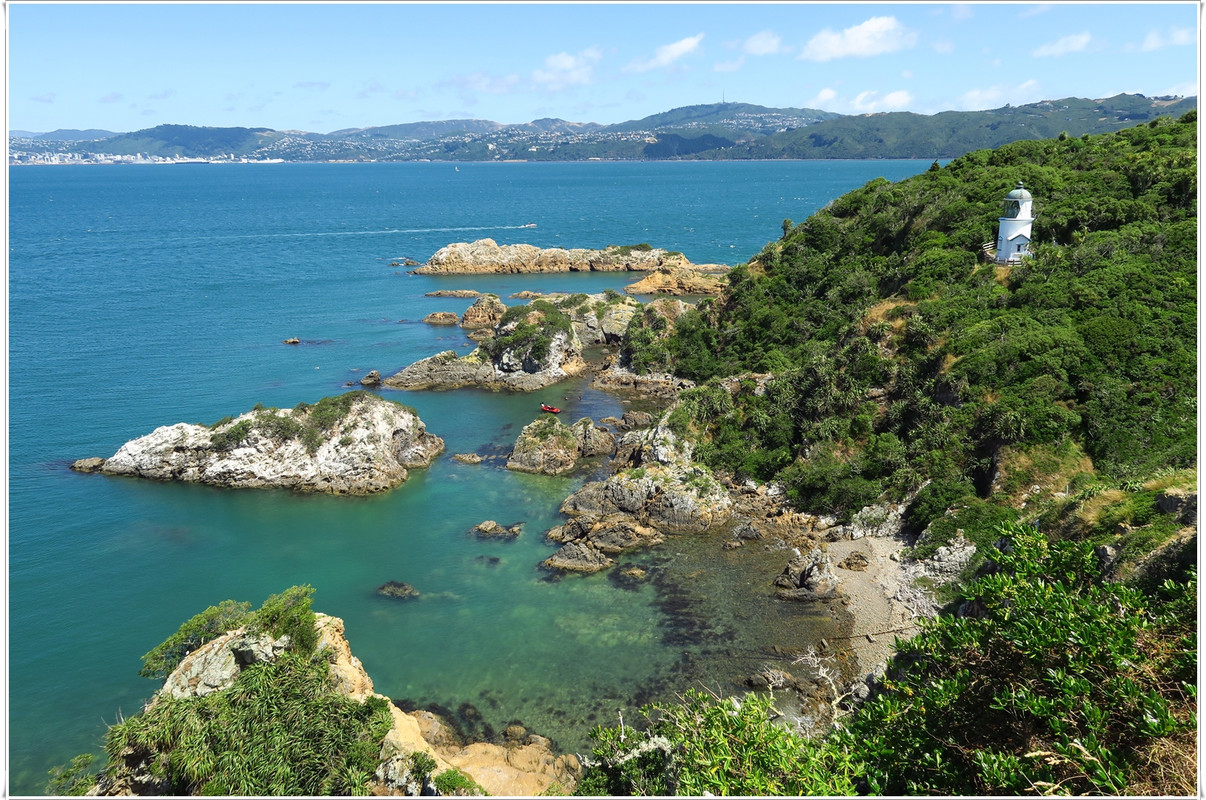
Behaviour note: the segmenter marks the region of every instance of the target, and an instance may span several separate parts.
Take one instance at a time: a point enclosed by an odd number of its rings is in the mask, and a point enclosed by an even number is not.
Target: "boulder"
[[[566,544],[541,564],[544,568],[571,572],[592,573],[609,568],[615,562],[587,541],[577,540]]]
[[[462,328],[471,329],[482,329],[486,328],[493,329],[501,320],[508,308],[495,294],[487,294],[479,297],[470,308],[465,311],[460,323]]]
[[[822,548],[816,546],[803,555],[797,550],[795,556],[774,581],[775,586],[780,587],[776,594],[780,599],[802,601],[812,601],[836,598],[837,592],[838,580],[828,555]]]
[[[453,459],[461,463],[472,465],[480,464],[483,460],[482,456],[475,453],[463,453],[452,455]]]
[[[374,369],[367,373],[359,382],[362,385],[366,387],[379,387],[381,384],[381,377],[378,370]]]
[[[459,320],[458,316],[453,312],[442,311],[431,313],[424,317],[422,321],[427,324],[441,326],[448,326],[457,325]]]
[[[103,474],[209,484],[233,488],[285,488],[301,492],[341,494],[369,494],[393,489],[408,478],[408,469],[428,466],[444,448],[443,440],[427,432],[423,422],[412,409],[360,390],[312,405],[283,410],[259,408],[210,427],[183,422],[159,428],[147,435],[127,442],[99,468]],[[327,409],[318,421],[313,416],[318,408]]]
[[[590,457],[602,455],[610,455],[616,449],[616,436],[603,427],[596,426],[590,418],[583,417],[571,426],[571,430],[577,441],[579,454],[584,457]]]
[[[503,526],[493,520],[486,520],[474,527],[473,530],[477,535],[484,537],[496,537],[517,538],[522,531],[522,523],[515,524],[510,526]]]

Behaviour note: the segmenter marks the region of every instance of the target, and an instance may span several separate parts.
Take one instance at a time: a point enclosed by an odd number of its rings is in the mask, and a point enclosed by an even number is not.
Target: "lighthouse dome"
[[[1007,200],[1033,200],[1032,195],[1025,189],[1022,181],[1018,181],[1016,188],[1005,196]]]

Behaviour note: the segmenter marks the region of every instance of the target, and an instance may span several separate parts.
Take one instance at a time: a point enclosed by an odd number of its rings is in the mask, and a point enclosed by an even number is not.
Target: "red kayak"
[[[542,412],[555,413],[553,414],[560,413],[560,409],[555,407],[550,406],[546,404],[542,403],[541,408]]]

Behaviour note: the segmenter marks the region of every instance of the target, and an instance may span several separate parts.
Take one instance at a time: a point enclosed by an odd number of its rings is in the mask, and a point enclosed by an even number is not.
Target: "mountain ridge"
[[[774,108],[742,103],[721,103],[685,106],[639,119],[610,125],[546,118],[510,125],[487,120],[457,119],[343,129],[324,134],[263,128],[166,125],[98,138],[105,131],[10,132],[10,154],[48,152],[170,158],[244,158],[295,161],[473,161],[528,160],[534,161],[699,159],[710,160],[858,158],[954,158],[971,151],[1019,140],[1103,133],[1161,116],[1177,116],[1197,107],[1197,97],[1148,97],[1138,94],[1122,94],[1099,100],[1072,97],[978,111],[943,111],[929,116],[905,111],[850,116],[808,108]]]

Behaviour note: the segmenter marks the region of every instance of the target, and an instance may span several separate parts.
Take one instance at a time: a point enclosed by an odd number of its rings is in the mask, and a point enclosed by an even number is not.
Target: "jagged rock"
[[[627,431],[647,428],[653,425],[654,421],[653,415],[647,412],[629,410],[623,413],[617,428],[622,431]]]
[[[510,526],[503,526],[493,520],[487,520],[475,526],[473,530],[477,535],[485,537],[506,537],[515,538],[519,536],[522,531],[522,523],[517,524]]]
[[[725,283],[715,276],[692,270],[675,267],[676,268],[660,268],[644,278],[625,287],[625,292],[634,295],[652,295],[656,294],[677,296],[690,295],[718,295],[723,291]]]
[[[368,494],[391,489],[406,481],[409,468],[426,467],[444,449],[443,439],[426,432],[424,423],[412,410],[369,393],[354,392],[346,414],[323,430],[306,428],[312,408],[255,410],[211,428],[186,422],[158,428],[150,434],[126,443],[99,468],[103,474],[200,483],[236,488],[287,488],[295,491],[340,494]],[[306,442],[306,430],[314,433],[314,440]]]
[[[474,453],[463,453],[452,455],[453,459],[461,463],[473,465],[479,464],[483,461],[483,457]]]
[[[664,543],[664,536],[657,529],[639,524],[630,515],[614,514],[601,518],[575,518],[548,531],[545,536],[551,541],[562,543],[580,542],[585,543],[602,553],[613,555],[624,551]]]
[[[376,589],[376,593],[380,595],[397,599],[408,599],[415,598],[420,596],[420,592],[408,583],[391,580]]]
[[[566,544],[546,560],[542,562],[542,566],[551,569],[574,572],[591,573],[606,569],[615,562],[587,541],[577,540]]]
[[[1197,492],[1181,490],[1168,490],[1159,494],[1156,500],[1157,508],[1164,514],[1175,514],[1180,522],[1185,525],[1196,525],[1197,517]]]
[[[481,328],[470,331],[466,334],[467,338],[479,342],[488,340],[494,338],[495,334],[494,330],[489,328]]]
[[[466,310],[460,323],[462,328],[471,329],[482,329],[486,328],[493,329],[501,320],[508,308],[495,294],[486,294],[479,297],[472,306]]]
[[[244,668],[254,663],[272,660],[288,646],[288,636],[277,639],[267,635],[257,637],[249,636],[242,627],[202,645],[186,656],[167,678],[159,694],[174,698],[201,697],[231,687]]]
[[[381,377],[378,370],[374,369],[367,373],[359,382],[362,385],[366,387],[377,387],[381,385]]]
[[[691,264],[680,254],[672,254],[662,249],[624,248],[614,246],[601,250],[551,248],[543,249],[528,244],[500,245],[488,238],[468,243],[461,242],[449,244],[435,253],[424,266],[413,271],[417,274],[543,273],[581,271],[650,271],[669,265],[691,268]],[[707,269],[716,270],[716,265],[709,265]]]
[[[579,454],[584,457],[591,457],[601,455],[610,455],[616,448],[616,437],[605,428],[596,426],[590,418],[584,417],[573,424],[570,428],[577,440]]]
[[[76,471],[88,473],[101,472],[105,463],[105,458],[94,457],[75,460],[71,465],[71,469]]]
[[[830,599],[837,596],[838,580],[828,554],[818,546],[803,554],[797,553],[775,580],[774,585],[781,588],[775,593],[778,598],[787,600],[808,601]]]

